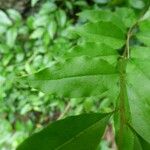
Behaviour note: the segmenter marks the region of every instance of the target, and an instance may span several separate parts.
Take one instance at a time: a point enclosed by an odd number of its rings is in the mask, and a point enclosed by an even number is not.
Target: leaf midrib
[[[97,74],[89,75],[91,74],[87,75],[89,74],[85,75],[71,76],[64,77],[55,79],[34,79],[34,81],[38,81],[36,80],[40,81],[44,81],[42,80],[48,81],[49,80],[53,81],[58,80],[68,79],[77,78],[89,77],[96,76],[101,76],[105,75],[106,76],[111,75],[109,76],[113,75],[117,75],[119,73],[117,72],[113,73],[109,73],[105,74],[107,73],[103,74]],[[33,80],[33,79],[32,78],[32,80]]]
[[[102,35],[94,33],[85,33],[85,35],[91,36],[91,34],[92,34],[98,37],[102,37],[103,39],[103,37],[109,39],[113,39],[121,41],[124,41],[124,39],[120,37],[121,38],[111,36],[103,35],[102,33]]]

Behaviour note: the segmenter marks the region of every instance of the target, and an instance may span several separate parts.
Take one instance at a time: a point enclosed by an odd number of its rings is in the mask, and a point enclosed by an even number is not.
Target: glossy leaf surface
[[[81,115],[67,118],[63,120],[58,121],[50,125],[43,130],[39,132],[34,134],[20,145],[17,149],[18,150],[69,150],[77,150],[75,149],[82,150],[92,150],[96,149],[103,134],[107,123],[110,116],[110,114],[85,114]]]

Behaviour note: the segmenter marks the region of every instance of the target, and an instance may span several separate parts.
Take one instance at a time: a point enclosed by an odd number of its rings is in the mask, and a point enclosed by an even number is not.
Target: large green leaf
[[[96,114],[92,113],[94,114],[85,114],[77,116],[71,117],[69,117],[63,120],[57,121],[51,124],[40,132],[34,134],[22,143],[17,149],[18,150],[78,150],[95,150],[98,145],[103,134],[107,123],[110,116],[110,114]]]
[[[51,67],[45,69],[37,73],[30,76],[23,78],[27,80],[29,84],[35,88],[47,93],[56,94],[59,96],[72,97],[87,97],[91,96],[100,95],[105,92],[111,90],[113,90],[117,84],[117,69],[106,61],[98,57],[93,58],[85,56],[80,56],[82,57],[77,57],[65,60],[64,62],[57,63]],[[112,89],[111,86],[113,83],[114,87]]]
[[[100,22],[92,23],[88,23],[85,25],[81,27],[77,30],[77,32],[81,37],[87,41],[92,42],[97,42],[106,44],[113,48],[120,48],[124,45],[125,41],[125,36],[123,31],[117,26],[111,22],[107,22],[101,21]]]
[[[126,28],[124,24],[120,18],[121,17],[119,17],[114,13],[109,10],[88,10],[84,11],[80,13],[79,12],[79,17],[80,15],[81,19],[86,19],[90,21],[91,22],[106,21],[111,21],[117,25],[122,31],[125,31]]]
[[[136,20],[136,17],[133,10],[129,8],[117,8],[115,12],[113,12],[109,10],[105,9],[107,10],[86,10],[80,13],[79,12],[79,17],[80,15],[81,19],[86,19],[90,21],[91,22],[106,21],[110,21],[114,23],[116,25],[123,31],[125,32],[126,31],[126,27],[130,27]]]
[[[110,63],[112,64],[116,62],[116,60],[119,56],[119,54],[117,50],[112,48],[109,46],[102,43],[87,42],[82,44],[81,44],[74,47],[67,53],[66,52],[65,57],[69,58],[72,57],[84,56],[95,57],[99,57],[106,60]]]
[[[143,47],[134,47],[131,54],[133,55],[133,59],[132,57],[128,64],[127,71],[128,75],[127,76],[127,86],[129,101],[130,108],[132,117],[132,121],[133,127],[139,135],[147,141],[150,142],[150,121],[149,117],[150,111],[150,103],[149,99],[150,95],[150,70],[149,68],[150,64],[149,59],[150,53],[149,48]]]
[[[134,145],[134,137],[127,126],[130,123],[133,128],[137,133],[145,142],[150,143],[150,121],[149,117],[150,111],[150,99],[149,101],[150,93],[150,60],[149,62],[150,52],[149,47],[144,47],[149,45],[149,40],[145,41],[138,37],[142,33],[145,39],[145,34],[149,34],[149,22],[147,26],[147,20],[140,24],[140,32],[137,28],[138,21],[134,26],[132,19],[128,22],[127,18],[124,20],[125,26],[133,25],[126,34],[127,39],[125,41],[125,33],[114,21],[92,21],[77,29],[77,32],[81,37],[79,44],[72,49],[68,54],[64,55],[65,60],[55,64],[52,66],[32,75],[25,77],[24,78],[31,86],[44,92],[54,94],[65,97],[80,97],[97,96],[105,93],[106,97],[110,98],[114,103],[116,107],[118,115],[116,124],[116,138],[119,133],[122,140],[117,143],[123,147],[126,145],[127,149],[132,149]],[[146,46],[136,46],[130,47],[130,44],[136,45],[138,41],[134,38],[131,40],[133,32],[138,32],[137,36],[141,42],[137,44]],[[128,50],[129,52],[129,58],[125,55]],[[124,11],[122,15],[125,17]],[[104,16],[101,15],[102,20]]]

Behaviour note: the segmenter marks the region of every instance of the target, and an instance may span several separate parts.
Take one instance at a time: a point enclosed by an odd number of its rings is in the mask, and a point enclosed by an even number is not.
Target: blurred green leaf
[[[12,22],[11,21],[7,15],[4,11],[0,10],[0,24],[8,26],[12,25]]]
[[[48,33],[51,39],[53,39],[53,38],[55,34],[57,29],[57,25],[55,21],[52,20],[49,24],[48,27],[47,31],[48,29]]]
[[[20,13],[17,11],[13,9],[8,9],[7,12],[10,18],[14,21],[21,21],[22,18]]]
[[[36,39],[41,38],[44,32],[44,28],[41,27],[40,29],[40,27],[38,28],[32,32],[32,34],[30,36],[31,39]]]
[[[108,2],[110,0],[93,0],[97,3],[104,4]]]
[[[144,8],[145,4],[144,4],[143,0],[129,0],[130,5],[135,8],[137,9],[141,9]]]
[[[67,17],[65,11],[61,9],[60,8],[57,12],[57,15],[56,13],[58,24],[61,26],[59,27],[64,27],[65,26]]]
[[[10,28],[6,33],[6,40],[7,44],[11,49],[15,44],[15,43],[17,36],[17,29],[15,28]]]
[[[31,6],[34,7],[39,0],[31,0]]]
[[[43,4],[41,9],[39,13],[40,14],[47,14],[53,12],[57,9],[57,5],[54,3],[50,1],[47,1],[47,2]]]

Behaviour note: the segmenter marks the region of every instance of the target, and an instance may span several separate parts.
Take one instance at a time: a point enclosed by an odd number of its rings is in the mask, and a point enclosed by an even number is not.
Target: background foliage
[[[26,0],[22,1],[21,3],[13,0],[5,4],[4,0],[0,2],[0,60],[1,58],[0,65],[0,116],[1,120],[0,129],[0,149],[5,150],[14,149],[26,137],[35,131],[38,130],[50,122],[66,115],[78,114],[82,112],[98,111],[109,112],[111,105],[107,100],[103,101],[99,98],[73,99],[69,99],[59,98],[53,95],[45,95],[42,93],[28,87],[20,87],[14,83],[16,76],[20,76],[33,73],[42,68],[52,65],[54,60],[59,60],[64,53],[69,50],[71,46],[75,44],[75,39],[78,38],[73,32],[73,28],[79,24],[82,24],[86,20],[85,16],[78,17],[76,14],[83,11],[91,9],[97,9],[99,8],[112,10],[119,7],[130,7],[134,8],[136,16],[145,5],[146,0],[111,0],[97,0],[93,1],[87,0],[67,0],[63,1],[57,0],[42,1],[34,0],[30,1]],[[103,149],[108,149],[108,141],[103,140],[100,146]],[[126,16],[132,18],[134,16]]]

